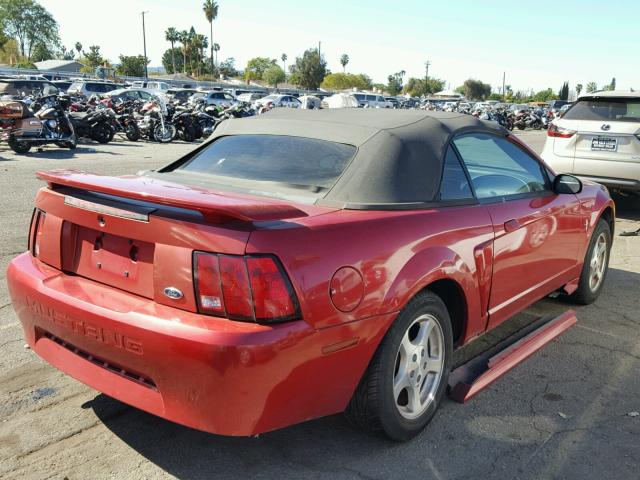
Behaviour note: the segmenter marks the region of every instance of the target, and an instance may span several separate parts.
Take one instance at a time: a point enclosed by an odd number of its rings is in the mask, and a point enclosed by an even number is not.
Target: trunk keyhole
[[[130,259],[134,262],[137,262],[138,256],[138,248],[134,245],[132,245],[129,252]]]

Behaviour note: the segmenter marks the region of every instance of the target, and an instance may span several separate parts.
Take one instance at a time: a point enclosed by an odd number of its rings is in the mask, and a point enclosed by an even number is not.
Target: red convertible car
[[[501,127],[459,113],[357,110],[275,111],[258,117],[223,122],[208,142],[165,168],[135,176],[107,177],[72,170],[37,173],[48,184],[38,192],[29,235],[29,251],[14,259],[7,270],[10,293],[30,348],[52,365],[105,394],[162,417],[200,430],[227,435],[253,435],[345,410],[349,419],[367,430],[379,431],[396,440],[407,440],[421,431],[433,416],[449,385],[453,352],[545,296],[559,291],[580,304],[592,303],[601,291],[606,274],[615,216],[614,206],[604,186],[553,173],[528,147]]]

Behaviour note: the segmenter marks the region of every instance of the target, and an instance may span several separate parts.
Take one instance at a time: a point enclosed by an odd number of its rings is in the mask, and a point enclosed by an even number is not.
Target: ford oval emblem
[[[164,290],[164,294],[169,298],[175,300],[177,300],[183,298],[183,292],[180,290],[174,287],[166,287]]]

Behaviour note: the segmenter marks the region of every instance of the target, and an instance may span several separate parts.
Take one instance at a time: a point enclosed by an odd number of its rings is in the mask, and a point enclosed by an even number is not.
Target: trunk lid
[[[263,222],[289,222],[294,226],[293,219],[324,213],[330,209],[311,206],[300,206],[255,196],[231,194],[138,176],[124,177],[109,177],[74,171],[38,172],[37,177],[49,183],[49,188],[41,189],[36,200],[37,210],[45,212],[32,240],[32,248],[39,236],[38,259],[70,274],[77,275],[169,305],[197,312],[193,282],[193,251],[201,251],[237,255],[243,255],[251,232]]]

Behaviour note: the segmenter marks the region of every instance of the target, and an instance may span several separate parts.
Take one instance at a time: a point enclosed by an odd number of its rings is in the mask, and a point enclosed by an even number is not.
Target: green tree
[[[263,80],[265,80],[268,84],[273,86],[277,89],[278,84],[285,81],[285,73],[283,69],[277,65],[273,65],[264,72],[263,76]]]
[[[55,58],[55,53],[48,45],[41,42],[39,42],[32,48],[31,61],[34,62],[38,62]]]
[[[393,96],[398,95],[402,91],[403,85],[403,79],[405,74],[404,70],[388,76],[388,83],[385,89],[389,94]]]
[[[343,73],[346,73],[346,66],[349,62],[349,56],[346,54],[342,54],[340,58],[340,64],[342,65],[343,69]]]
[[[547,89],[536,92],[533,96],[531,100],[537,102],[546,102],[551,100],[558,99],[558,95],[555,94],[551,88],[547,88]]]
[[[219,64],[218,68],[219,72],[222,76],[226,78],[230,78],[239,76],[239,73],[235,66],[235,60],[233,57],[229,57],[224,61]]]
[[[80,70],[84,73],[89,73],[93,74],[96,68],[104,64],[106,60],[102,56],[100,53],[100,47],[95,45],[89,47],[89,53],[83,51],[83,57],[79,61],[85,66]]]
[[[190,36],[188,31],[184,30],[178,33],[178,42],[182,43],[183,63],[183,75],[187,73],[186,67],[187,65],[187,51],[189,44],[190,40]]]
[[[76,51],[77,51],[78,57],[79,59],[81,56],[82,50],[83,46],[82,46],[81,42],[77,41],[74,46]]]
[[[169,27],[165,32],[165,40],[169,42],[171,45],[170,51],[172,56],[171,69],[168,69],[165,64],[165,70],[170,73],[176,73],[176,69],[175,56],[176,51],[175,46],[174,48],[175,43],[179,41],[179,33],[175,27]]]
[[[411,77],[407,82],[403,89],[403,92],[413,97],[427,96],[440,91],[444,88],[445,82],[437,78],[429,77],[426,83],[424,78],[415,78]]]
[[[220,50],[220,46],[218,43],[214,43],[213,46],[213,50],[215,53],[215,61],[216,69],[218,66],[218,51]]]
[[[128,56],[120,55],[119,57],[120,63],[117,67],[116,71],[119,75],[128,76],[143,77],[145,72],[145,64],[149,63],[148,59],[145,63],[145,57],[142,55],[132,56]]]
[[[583,85],[579,83],[577,83],[575,88],[577,97],[579,97],[581,92],[583,88]]]
[[[471,100],[483,100],[491,94],[491,86],[482,82],[482,81],[470,78],[465,81],[463,85],[463,90],[465,97]]]
[[[207,20],[210,24],[211,55],[211,71],[212,79],[215,75],[214,70],[214,57],[213,26],[212,28],[213,22],[218,16],[219,11],[219,7],[216,1],[212,0],[205,0],[203,6],[203,11]]]
[[[564,82],[564,83],[558,93],[558,96],[560,100],[568,100],[569,92],[569,87],[568,82]]]
[[[586,88],[586,93],[590,93],[594,92],[598,90],[598,87],[596,82],[588,82],[586,85],[585,90]]]
[[[617,78],[613,77],[610,84],[606,87],[603,89],[612,91],[616,89],[616,79]]]
[[[326,61],[316,48],[312,48],[305,51],[302,57],[297,57],[290,81],[303,88],[311,90],[316,90],[320,85],[328,73]]]
[[[163,53],[161,61],[164,68],[167,73],[172,74],[179,72],[183,70],[183,61],[182,50],[177,47],[172,49],[168,49]]]
[[[0,14],[6,35],[16,39],[21,55],[30,60],[34,49],[39,43],[50,47],[59,45],[58,24],[50,13],[44,8],[33,0],[0,0]]]
[[[281,59],[283,63],[283,72],[285,72],[285,79],[286,77],[286,62],[288,58],[287,54],[285,53],[284,52],[281,56]]]
[[[372,82],[371,78],[364,74],[357,74],[359,75],[344,73],[331,73],[325,77],[321,85],[322,89],[333,90],[345,90],[354,88],[358,90],[367,90],[372,88]]]
[[[70,60],[68,61],[74,60],[75,56],[74,49],[70,47],[68,51],[64,46],[61,46],[60,51],[56,54],[56,58],[64,60]]]
[[[263,79],[264,73],[270,68],[275,65],[277,65],[277,61],[274,59],[270,59],[266,57],[256,57],[249,60],[245,69],[244,73],[244,77],[247,82],[254,80],[259,80]]]

